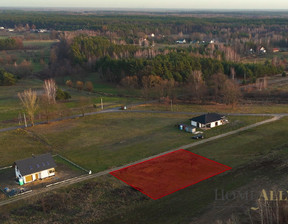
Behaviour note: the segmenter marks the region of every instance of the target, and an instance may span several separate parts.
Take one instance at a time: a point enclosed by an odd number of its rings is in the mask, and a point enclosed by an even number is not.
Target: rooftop
[[[18,160],[13,164],[17,165],[18,169],[19,169],[22,176],[28,175],[34,173],[49,169],[53,168],[57,166],[55,162],[50,153],[39,155],[30,157],[32,158],[27,158],[22,160]]]
[[[200,115],[202,116],[195,117],[191,119],[190,120],[203,124],[207,124],[213,122],[221,120],[223,117],[224,116],[216,113],[207,113],[209,114]]]

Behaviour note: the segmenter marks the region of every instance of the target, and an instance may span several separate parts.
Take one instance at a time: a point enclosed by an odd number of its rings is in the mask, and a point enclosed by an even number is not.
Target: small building
[[[186,44],[186,40],[184,39],[182,40],[177,40],[176,43],[179,44]]]
[[[281,51],[280,50],[279,48],[273,48],[273,53],[277,53]]]
[[[261,46],[259,50],[260,54],[266,54],[267,51],[265,47],[262,46],[262,48]]]
[[[39,179],[43,179],[55,175],[55,167],[57,166],[55,162],[50,153],[39,155],[30,157],[32,158],[28,158],[21,160],[15,161],[14,164],[16,177],[19,181],[20,185],[35,181]]]
[[[217,114],[218,113],[210,113],[206,114],[190,119],[191,123],[191,125],[196,127],[203,128],[213,128],[224,124],[228,121],[225,118],[225,116]]]
[[[187,125],[185,128],[185,131],[191,133],[195,133],[196,131],[196,127],[191,125]]]

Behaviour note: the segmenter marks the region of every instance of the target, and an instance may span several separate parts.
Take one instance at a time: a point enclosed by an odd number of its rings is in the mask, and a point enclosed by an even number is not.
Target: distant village
[[[27,31],[25,32],[38,33],[48,33],[51,31],[47,29],[36,29],[36,27],[34,26],[30,27],[27,23],[27,25],[23,27],[24,26],[21,26],[13,28],[6,28],[2,26],[0,27],[0,31],[3,32],[23,32]]]

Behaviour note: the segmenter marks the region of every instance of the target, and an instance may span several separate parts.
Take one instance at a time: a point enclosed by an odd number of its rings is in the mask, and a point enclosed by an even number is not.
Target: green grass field
[[[24,223],[28,222],[27,215],[35,209],[32,205],[38,208],[37,213],[33,214],[34,221],[43,216],[55,220],[60,217],[67,221],[78,220],[79,215],[89,211],[89,215],[82,218],[87,222],[103,223],[123,223],[128,224],[137,223],[172,223],[191,223],[193,217],[200,215],[215,198],[214,189],[235,190],[258,180],[269,180],[269,184],[284,174],[278,168],[262,161],[279,158],[284,162],[288,157],[287,141],[288,137],[287,128],[288,118],[284,118],[278,121],[195,147],[189,149],[193,152],[232,167],[231,171],[212,178],[155,201],[144,196],[139,192],[132,190],[126,185],[112,176],[105,176],[87,182],[64,188],[52,194],[56,198],[68,204],[59,212],[57,207],[51,207],[51,212],[46,213],[42,210],[43,202],[26,202],[22,204],[5,207],[6,212],[15,209],[13,214],[17,214],[18,208],[24,215],[13,215],[11,220],[18,220]],[[187,142],[191,142],[190,135],[177,130],[172,127],[175,122],[180,120],[185,121],[188,117],[182,116],[139,114],[133,116],[122,113],[121,116],[115,114],[98,116],[86,118],[30,129],[35,133],[39,134],[40,141],[21,134],[20,144],[27,144],[27,149],[34,153],[38,150],[44,152],[48,146],[43,146],[43,141],[59,150],[69,158],[79,163],[84,163],[97,170],[118,165],[164,151]],[[5,139],[7,151],[17,150],[10,147],[8,142],[15,138],[16,132],[8,132]],[[245,117],[243,122],[253,123],[253,117]],[[75,193],[86,191],[90,188],[88,196]],[[81,203],[73,203],[78,197],[82,197]],[[73,211],[77,213],[73,218],[67,215]],[[229,119],[241,120],[237,116]],[[51,194],[45,194],[48,200]],[[101,214],[95,211],[101,209]],[[7,163],[5,150],[4,157]],[[114,209],[112,214],[110,208]],[[211,216],[211,220],[215,221]]]
[[[130,96],[137,97],[141,96],[141,90],[139,89],[130,89],[124,88],[119,85],[112,83],[107,82],[101,78],[99,73],[93,72],[95,73],[88,73],[84,75],[83,75],[80,79],[78,75],[75,76],[71,75],[72,76],[58,77],[56,80],[64,85],[67,80],[71,80],[75,83],[77,81],[82,81],[85,83],[86,81],[90,81],[92,82],[94,87],[94,91],[102,95],[108,94],[116,96]]]
[[[71,100],[60,102],[55,106],[51,107],[51,110],[54,111],[54,115],[51,117],[56,118],[62,116],[56,111],[62,111],[61,115],[62,114],[72,115],[75,114],[81,114],[82,112],[81,107],[85,107],[85,112],[89,112],[96,111],[100,110],[101,100],[102,99],[105,109],[136,103],[140,101],[140,99],[128,97],[105,96],[101,96],[98,94],[90,94],[85,91],[78,91],[75,89],[68,88],[60,85],[59,87],[69,92],[72,97]],[[23,79],[18,81],[16,85],[11,87],[9,86],[0,86],[0,128],[9,127],[19,125],[18,117],[20,112],[22,114],[23,110],[17,95],[18,92],[22,92],[30,88],[36,91],[41,95],[43,91],[43,81],[36,79]],[[36,114],[41,113],[41,106],[40,108]],[[39,120],[39,116],[36,115],[36,120],[40,121]],[[97,108],[93,108],[93,104],[95,104]],[[23,125],[23,121],[21,124]]]
[[[48,124],[27,129],[28,132],[24,131],[17,131],[7,132],[0,135],[0,141],[5,149],[3,156],[0,159],[1,166],[9,165],[20,156],[24,157],[30,154],[44,152],[48,150],[62,155],[82,166],[95,172],[122,165],[178,147],[196,141],[190,138],[194,135],[178,130],[175,126],[175,124],[184,122],[189,123],[191,116],[172,114],[163,114],[137,113],[133,114],[129,113],[114,113],[112,114],[103,114]],[[224,126],[206,131],[204,135],[209,137],[224,133],[268,118],[266,117],[234,117],[229,117],[230,123]],[[20,145],[11,144],[11,142],[19,138]]]
[[[270,114],[275,113],[288,113],[288,104],[276,104],[272,103],[260,104],[240,104],[233,108],[229,105],[221,104],[200,105],[194,104],[179,104],[175,103],[174,105],[173,103],[173,111],[178,112],[204,112],[229,113],[252,113],[259,114],[266,113]],[[156,103],[152,104],[141,105],[133,108],[135,110],[143,110],[164,111],[171,111],[171,105],[167,105]]]

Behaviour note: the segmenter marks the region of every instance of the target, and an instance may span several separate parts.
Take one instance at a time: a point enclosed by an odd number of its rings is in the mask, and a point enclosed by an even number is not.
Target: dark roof
[[[198,128],[196,126],[190,125],[186,125],[186,128]]]
[[[209,114],[200,115],[202,116],[195,117],[189,120],[191,120],[202,124],[206,124],[220,120],[223,118],[223,115],[222,115],[215,113],[207,113]]]
[[[23,176],[38,172],[52,168],[56,167],[57,166],[50,153],[46,153],[46,154],[39,155],[28,158],[21,160],[15,161],[15,163],[20,171],[21,175]]]

